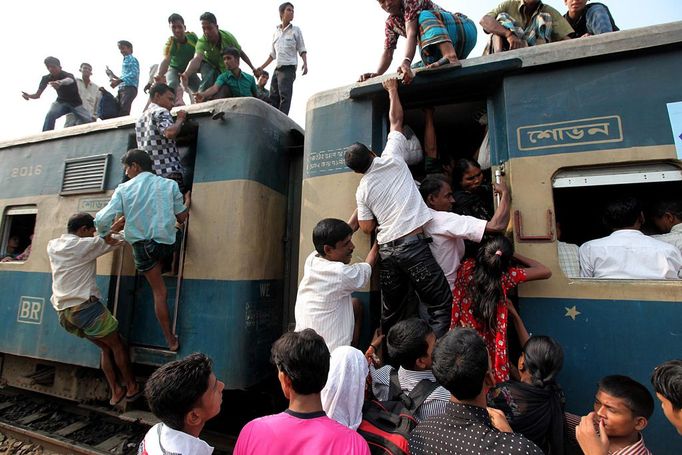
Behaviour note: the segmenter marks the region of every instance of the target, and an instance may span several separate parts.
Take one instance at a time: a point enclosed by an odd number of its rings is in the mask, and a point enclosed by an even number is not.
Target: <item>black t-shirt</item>
[[[78,91],[78,86],[76,82],[76,78],[71,74],[62,70],[57,76],[53,76],[50,74],[44,75],[40,82],[39,89],[43,90],[47,87],[49,82],[61,80],[67,78],[72,78],[73,83],[65,85],[59,86],[56,90],[58,96],[56,101],[59,103],[65,103],[75,107],[83,104]]]

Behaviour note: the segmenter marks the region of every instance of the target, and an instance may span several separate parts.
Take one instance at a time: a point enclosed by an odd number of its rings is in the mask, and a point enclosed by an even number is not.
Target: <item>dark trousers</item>
[[[137,95],[138,90],[137,87],[131,86],[126,86],[119,88],[117,99],[119,106],[119,112],[118,116],[125,116],[130,114],[131,107],[133,102]]]
[[[293,83],[295,82],[297,65],[285,65],[275,69],[272,79],[270,89],[270,104],[277,108],[282,112],[288,115],[291,103],[293,90]]]
[[[418,315],[417,308],[418,304],[410,291],[414,289],[429,315],[427,320],[437,337],[443,336],[449,329],[451,317],[452,299],[452,294],[448,283],[441,268],[435,260],[426,240],[415,236],[397,246],[386,244],[380,246],[381,267],[380,272],[380,284],[383,297],[382,305],[381,324],[383,333],[387,334],[391,327],[401,320]]]

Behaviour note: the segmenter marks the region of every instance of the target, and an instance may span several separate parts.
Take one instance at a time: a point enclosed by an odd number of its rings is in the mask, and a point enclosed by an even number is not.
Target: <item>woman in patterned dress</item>
[[[503,236],[496,236],[481,244],[476,257],[465,260],[459,269],[453,291],[452,327],[460,326],[475,328],[486,342],[496,383],[508,381],[510,371],[507,352],[507,332],[508,316],[511,312],[513,321],[521,338],[522,346],[527,341],[528,335],[518,314],[515,310],[510,311],[511,304],[507,298],[508,292],[522,282],[545,279],[551,277],[551,271],[539,262],[514,253],[513,246],[510,240]],[[512,259],[519,263],[521,267],[512,265]]]

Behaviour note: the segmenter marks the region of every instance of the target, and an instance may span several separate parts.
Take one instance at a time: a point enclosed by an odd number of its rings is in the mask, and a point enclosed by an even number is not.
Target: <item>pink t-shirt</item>
[[[238,455],[290,455],[306,454],[327,455],[370,455],[368,443],[358,433],[329,418],[322,412],[310,414],[302,414],[289,411],[256,419],[248,423],[240,432],[233,454]]]

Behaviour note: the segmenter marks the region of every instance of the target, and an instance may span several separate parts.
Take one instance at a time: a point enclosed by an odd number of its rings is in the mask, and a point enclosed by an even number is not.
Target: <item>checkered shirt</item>
[[[173,118],[169,110],[151,102],[148,108],[136,122],[135,129],[137,143],[139,148],[146,151],[151,157],[153,162],[152,166],[154,173],[160,176],[165,177],[172,173],[182,172],[182,167],[179,154],[176,145],[175,140],[166,138],[163,134],[166,129],[174,124]]]

